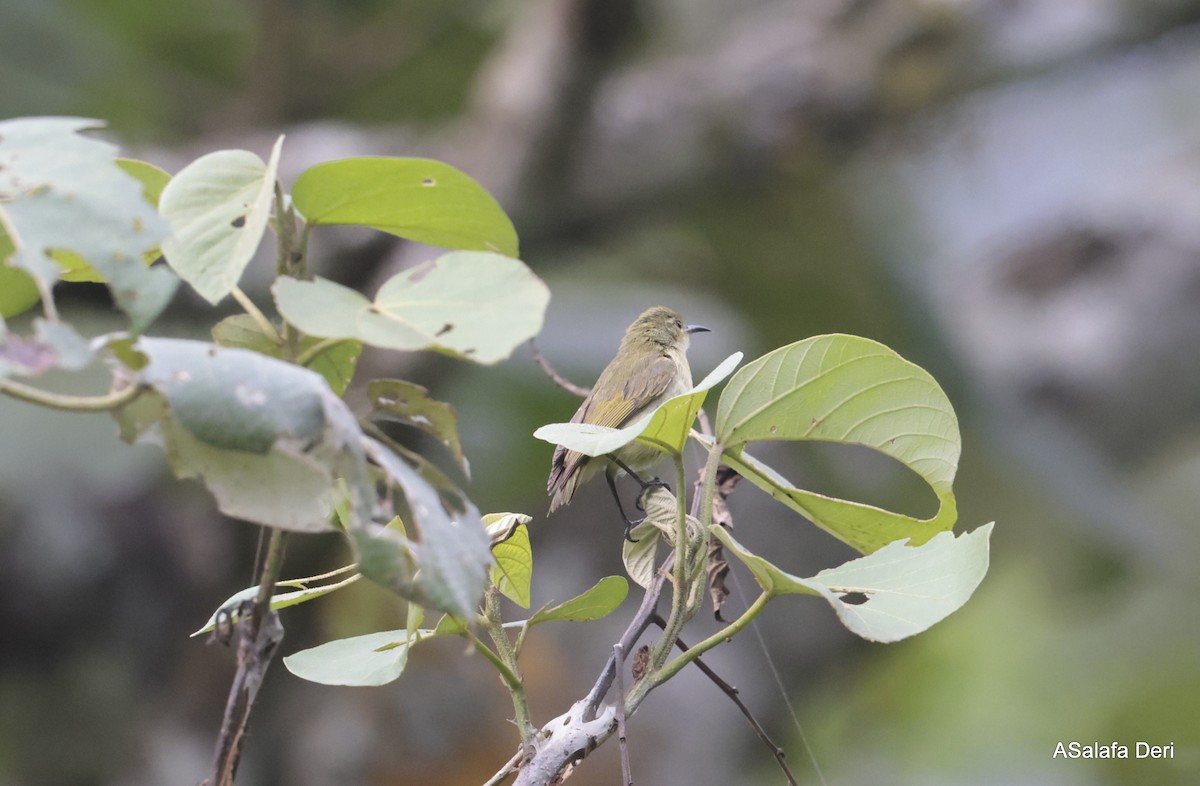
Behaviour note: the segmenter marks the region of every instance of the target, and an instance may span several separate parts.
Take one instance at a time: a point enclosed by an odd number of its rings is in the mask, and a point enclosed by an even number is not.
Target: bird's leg
[[[669,485],[656,476],[649,480],[645,480],[632,470],[623,462],[613,456],[609,456],[609,459],[638,483],[641,487],[641,491],[635,503],[638,510],[644,512],[644,506],[641,500],[648,489],[652,488],[664,488],[670,490]]]
[[[624,538],[633,544],[638,541],[632,538],[630,533],[635,523],[628,518],[624,512],[615,484],[615,478],[616,474],[614,465],[610,464],[605,473],[606,480],[619,511],[622,519],[625,523]]]

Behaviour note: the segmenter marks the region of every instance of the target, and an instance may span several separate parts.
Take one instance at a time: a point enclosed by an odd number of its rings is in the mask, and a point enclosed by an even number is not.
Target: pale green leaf
[[[161,444],[177,477],[202,479],[226,514],[270,526],[302,531],[331,530],[330,516],[335,502],[349,490],[356,519],[364,519],[374,495],[361,445],[362,434],[353,415],[314,372],[249,351],[186,340],[141,338],[133,348],[148,359],[133,381],[151,388],[117,413],[125,440]]]
[[[588,621],[601,618],[609,614],[617,608],[625,598],[628,592],[628,583],[624,578],[617,576],[610,576],[602,579],[588,590],[576,597],[561,604],[539,610],[529,619],[528,624],[533,625],[549,621]]]
[[[505,532],[507,537],[490,548],[497,563],[490,568],[490,581],[504,595],[523,608],[529,608],[533,561],[531,545],[527,525],[533,520],[529,516],[511,513],[494,513],[483,516],[483,521],[490,535],[496,530]]]
[[[624,541],[622,547],[622,559],[630,579],[643,588],[648,588],[656,573],[656,553],[662,537],[659,528],[651,521],[642,521],[629,532],[634,542]]]
[[[222,150],[202,156],[179,172],[162,191],[159,210],[170,224],[171,234],[162,244],[164,255],[173,269],[209,302],[216,304],[235,287],[260,244],[270,215],[283,136],[276,141],[267,163],[252,152],[241,150]]]
[[[512,257],[518,256],[517,232],[500,206],[475,180],[445,163],[427,159],[364,157],[322,163],[308,169],[297,179],[292,192],[293,203],[309,223],[314,225],[347,224],[372,227],[404,238],[450,249],[492,251]]]
[[[745,549],[722,527],[713,527],[712,531],[732,553],[748,567],[760,585],[772,595],[810,594],[822,597],[832,606],[845,626],[860,637],[877,642],[892,642],[920,633],[951,614],[966,603],[987,572],[989,561],[989,539],[993,524],[989,524],[957,537],[951,532],[940,533],[928,542],[917,546],[894,542],[870,555],[861,557],[807,579],[793,576]]]
[[[360,568],[367,577],[426,607],[445,611],[461,617],[471,617],[481,599],[493,560],[486,531],[478,510],[464,497],[452,505],[412,467],[381,443],[365,437],[362,443],[369,457],[404,494],[419,538],[415,541],[394,531],[371,528],[354,533],[359,551]]]
[[[120,169],[138,180],[142,186],[142,196],[148,204],[157,209],[161,192],[171,178],[167,172],[152,164],[134,159],[118,158],[114,161]],[[80,256],[65,250],[56,250],[50,255],[63,269],[60,275],[60,280],[68,282],[81,282],[106,283],[106,279]],[[143,254],[143,260],[146,265],[150,265],[162,255],[160,249],[156,246]]]
[[[515,348],[540,332],[550,293],[544,283],[518,260],[491,253],[462,251],[451,253],[398,274],[382,286],[373,302],[351,289],[323,279],[308,282],[281,277],[272,288],[279,313],[303,332],[315,336],[357,339],[374,346],[398,350],[432,349],[488,365],[508,358]]]
[[[75,118],[27,118],[0,122],[0,228],[7,237],[7,264],[26,271],[37,285],[41,297],[47,298],[61,270],[52,255],[70,251],[104,278],[118,306],[129,315],[135,332],[140,332],[165,308],[177,287],[177,280],[165,267],[146,268],[142,256],[160,243],[168,228],[142,196],[142,186],[116,164],[114,146],[78,132],[102,126],[98,121]],[[6,303],[4,307],[14,309],[18,305]]]
[[[666,452],[676,454],[680,452],[709,390],[728,376],[742,359],[742,353],[738,352],[725,359],[699,383],[687,392],[667,400],[638,418],[628,426],[618,429],[584,423],[560,423],[544,425],[534,432],[535,437],[593,457],[611,453],[636,439]]]
[[[405,668],[410,646],[437,636],[434,631],[420,630],[411,636],[405,629],[374,633],[331,641],[313,648],[302,650],[284,658],[284,665],[295,676],[315,683],[343,686],[378,686],[392,682],[400,676]]]

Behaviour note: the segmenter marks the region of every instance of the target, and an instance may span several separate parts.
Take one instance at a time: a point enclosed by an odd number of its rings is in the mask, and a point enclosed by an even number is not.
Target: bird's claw
[[[652,488],[663,488],[669,491],[670,487],[667,483],[656,477],[647,481],[642,481],[642,490],[634,503],[639,511],[645,512],[645,508],[643,502],[644,495]]]

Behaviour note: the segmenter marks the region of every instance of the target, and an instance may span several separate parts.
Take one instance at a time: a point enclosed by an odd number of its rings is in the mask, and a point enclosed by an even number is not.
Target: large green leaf
[[[373,497],[361,444],[362,434],[353,415],[317,373],[254,352],[195,341],[141,338],[134,348],[148,359],[131,381],[151,388],[117,413],[125,440],[163,445],[174,473],[181,478],[197,477],[207,486],[226,514],[266,525],[301,531],[329,531],[332,506],[346,494],[341,482],[348,484],[358,519]]]
[[[699,410],[709,390],[728,376],[742,359],[742,353],[737,352],[727,358],[690,390],[666,401],[642,415],[628,426],[618,429],[583,423],[560,423],[544,425],[534,432],[535,437],[593,457],[608,454],[636,439],[671,454],[677,454],[681,451]]]
[[[382,286],[373,302],[351,289],[323,279],[308,282],[281,277],[272,288],[279,312],[301,331],[314,336],[356,339],[371,345],[396,350],[433,349],[487,365],[506,359],[514,349],[540,331],[549,295],[546,285],[519,260],[487,252],[460,251],[451,253],[396,275]]]
[[[728,463],[753,482],[830,533],[866,554],[898,539],[913,538],[918,544],[953,526],[957,513],[952,487],[961,447],[957,418],[945,394],[929,374],[879,343],[854,336],[832,335],[809,338],[774,351],[743,367],[729,382],[718,405],[715,431]],[[891,456],[922,476],[939,499],[939,510],[932,519],[923,520],[801,490],[742,450],[747,443],[774,440],[813,440],[864,445]]]
[[[721,542],[748,567],[760,585],[771,595],[810,594],[824,598],[834,609],[845,626],[860,637],[877,642],[892,642],[920,633],[951,614],[965,604],[986,574],[989,563],[989,542],[992,524],[988,524],[956,538],[951,532],[941,532],[925,544],[913,546],[897,541],[870,555],[856,559],[807,579],[791,575],[744,548],[723,527],[715,526],[711,529]]]
[[[371,227],[405,238],[450,249],[492,251],[511,257],[519,256],[517,236],[512,223],[497,202],[476,181],[448,164],[428,159],[366,157],[347,159],[319,164],[303,172],[294,185],[292,196],[295,206],[312,225],[345,224]]]
[[[241,150],[216,151],[201,157],[180,171],[162,191],[159,206],[160,214],[170,222],[171,234],[161,245],[170,266],[207,300],[215,304],[232,291],[260,244],[270,215],[283,136],[276,141],[267,163],[252,152]]]
[[[140,332],[166,307],[178,282],[166,268],[144,266],[142,257],[166,236],[166,225],[143,197],[140,183],[117,166],[114,146],[78,133],[102,126],[98,121],[75,118],[30,118],[0,122],[0,228],[8,238],[5,263],[28,273],[45,299],[61,271],[52,255],[70,251],[105,279],[118,306],[130,316],[133,329]]]

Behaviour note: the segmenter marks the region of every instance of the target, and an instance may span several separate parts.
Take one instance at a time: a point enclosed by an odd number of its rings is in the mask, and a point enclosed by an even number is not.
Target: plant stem
[[[738,619],[720,631],[694,645],[674,660],[650,674],[646,681],[657,685],[666,681],[691,662],[716,646],[729,640],[748,625],[760,613],[772,596],[769,592],[764,591]]]
[[[515,715],[515,722],[520,733],[522,745],[528,744],[535,732],[529,714],[528,706],[518,668],[515,649],[504,627],[500,612],[500,594],[494,586],[489,586],[486,591],[484,600],[485,608],[484,614],[485,626],[496,647],[496,655],[505,667],[501,672],[511,696]]]
[[[282,345],[284,340],[264,314],[239,287],[234,286],[231,291],[232,296],[255,322],[263,332],[273,343]]]
[[[74,412],[96,412],[110,410],[131,402],[146,389],[139,385],[134,385],[100,396],[75,396],[55,393],[30,386],[8,379],[0,379],[0,392],[13,398],[48,408]]]
[[[681,491],[677,499],[677,517],[671,582],[672,586],[671,609],[661,638],[653,645],[646,676],[635,684],[627,698],[626,713],[631,714],[646,696],[660,681],[652,679],[666,661],[683,626],[688,619],[687,602],[690,593],[688,583],[690,576],[687,561],[687,542],[685,496],[683,492],[686,481],[682,455],[675,457],[676,473],[676,488]]]

